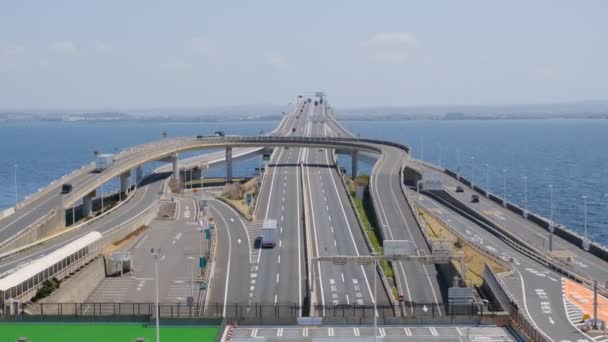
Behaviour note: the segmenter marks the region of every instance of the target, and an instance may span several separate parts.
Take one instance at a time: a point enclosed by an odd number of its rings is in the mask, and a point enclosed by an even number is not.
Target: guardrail
[[[29,225],[15,234],[11,236],[7,239],[0,241],[0,251],[2,251],[13,243],[17,241],[21,238],[37,229],[44,224],[48,222],[48,220],[54,218],[55,214],[55,210],[51,209],[45,214]]]
[[[525,315],[518,309],[514,299],[501,280],[486,263],[484,265],[483,276],[484,280],[496,298],[502,306],[508,313],[512,321],[531,341],[540,342],[548,342],[552,340],[542,331]]]
[[[593,287],[593,281],[580,274],[577,273],[553,260],[553,258],[540,251],[508,232],[502,229],[494,227],[486,222],[463,210],[446,200],[431,192],[423,192],[427,195],[474,222],[507,244],[507,245],[529,258],[552,270],[589,287]],[[598,287],[598,292],[605,296],[608,296],[608,290]]]

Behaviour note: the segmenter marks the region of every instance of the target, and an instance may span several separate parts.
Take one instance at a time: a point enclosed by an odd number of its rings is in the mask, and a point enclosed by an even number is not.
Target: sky
[[[517,0],[509,1],[237,1],[61,1],[0,1],[0,109],[110,108],[123,109],[173,107],[191,108],[251,104],[286,104],[299,94],[323,90],[333,105],[345,107],[520,104],[607,99],[608,55],[608,1]]]

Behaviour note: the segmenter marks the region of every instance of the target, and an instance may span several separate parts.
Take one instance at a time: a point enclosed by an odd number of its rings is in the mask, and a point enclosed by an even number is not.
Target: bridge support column
[[[129,178],[131,174],[131,170],[120,175],[120,192],[123,194],[127,194],[129,189]]]
[[[88,217],[91,215],[92,211],[93,199],[96,195],[96,191],[95,190],[84,197],[83,198],[83,207],[82,205],[83,214],[82,212],[83,217]]]
[[[351,175],[353,180],[357,177],[358,173],[358,151],[353,151],[351,154]]]
[[[141,166],[140,166],[135,169],[135,178],[137,185],[143,178],[143,170]]]
[[[225,157],[226,165],[226,182],[228,183],[232,183],[232,147],[226,147],[226,153]]]
[[[178,157],[177,152],[175,155],[170,157],[171,158],[173,175],[173,179],[177,181],[179,181],[180,177],[179,176]]]

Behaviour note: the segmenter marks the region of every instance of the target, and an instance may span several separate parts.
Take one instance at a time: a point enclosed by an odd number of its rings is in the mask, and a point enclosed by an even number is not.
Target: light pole
[[[15,198],[15,209],[17,208],[18,202],[18,191],[17,174],[18,164],[14,164],[14,180]]]
[[[506,189],[506,177],[507,169],[503,169],[503,207],[506,207],[507,200]]]
[[[101,185],[101,214],[105,213],[104,212],[104,197],[103,182]]]
[[[460,180],[461,164],[461,160],[460,149],[457,149],[456,153],[457,155],[457,180],[461,181]]]
[[[485,164],[486,174],[486,197],[489,198],[490,192],[489,174],[489,164],[487,163]]]
[[[528,214],[527,206],[528,202],[527,193],[527,176],[525,175],[523,176],[524,184],[524,217],[527,218]]]
[[[474,191],[475,175],[475,167],[474,163],[475,157],[473,156],[471,157],[472,175],[471,187]]]
[[[549,251],[552,252],[553,232],[554,234],[555,226],[554,218],[553,201],[553,185],[549,183],[550,201],[550,222],[549,229],[550,233],[549,238]]]
[[[583,198],[584,210],[584,237],[586,241],[587,239],[587,197],[588,196],[584,195],[581,197]]]
[[[193,261],[190,263],[191,283],[191,297],[194,298],[194,262],[195,258],[191,256],[187,258]]]
[[[156,342],[160,342],[159,325],[159,294],[158,277],[159,279],[158,272],[158,259],[160,255],[160,248],[155,249],[153,248],[152,247],[151,252],[153,254],[155,261],[155,314],[156,318],[155,322],[156,326]]]
[[[374,296],[373,300],[374,308],[374,340],[375,342],[378,334],[377,323],[377,318],[378,314],[377,309],[377,272],[378,274],[377,265],[377,259],[375,258],[373,259],[374,275],[373,283],[374,291]],[[379,255],[375,252],[374,251],[371,255],[375,257],[375,256]]]

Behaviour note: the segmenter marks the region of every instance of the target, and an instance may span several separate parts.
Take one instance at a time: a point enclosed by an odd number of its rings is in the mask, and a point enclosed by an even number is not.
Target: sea
[[[588,237],[608,245],[608,120],[594,119],[532,119],[528,120],[462,120],[340,121],[346,128],[362,137],[397,141],[409,145],[413,158],[420,159],[452,169],[497,194],[546,217],[550,216],[551,197],[550,184],[553,190],[553,204],[555,220],[584,235],[586,211]],[[93,150],[105,153],[115,153],[126,147],[161,139],[164,131],[168,137],[206,135],[221,130],[228,134],[253,135],[268,132],[276,126],[276,121],[230,121],[226,122],[104,122],[86,123],[46,122],[0,123],[0,208],[10,207],[25,197],[75,169],[94,160]],[[261,164],[259,157],[235,163],[235,175],[251,176]],[[223,169],[209,169],[206,176],[222,176]],[[104,186],[104,191],[111,191],[119,186],[117,180]],[[147,174],[162,164],[156,161],[145,167]],[[370,173],[371,165],[360,165],[360,171]],[[180,157],[188,157],[194,153],[188,153]]]

